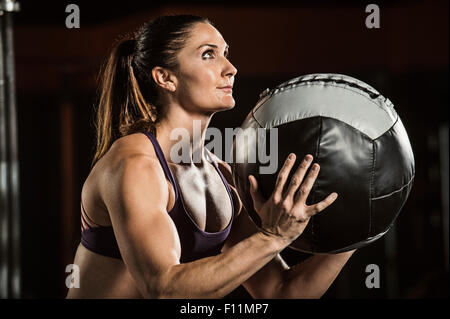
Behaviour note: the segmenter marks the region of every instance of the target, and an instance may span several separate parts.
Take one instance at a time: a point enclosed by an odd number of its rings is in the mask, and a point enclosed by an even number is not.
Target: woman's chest
[[[230,197],[226,187],[218,172],[213,168],[206,168],[201,170],[196,168],[187,168],[173,164],[169,164],[171,170],[180,189],[183,203],[187,213],[201,230],[208,232],[217,232],[226,228],[232,217],[232,206]]]

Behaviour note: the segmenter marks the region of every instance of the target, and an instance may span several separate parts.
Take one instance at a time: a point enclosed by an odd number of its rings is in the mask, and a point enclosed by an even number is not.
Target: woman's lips
[[[231,93],[232,91],[232,86],[228,86],[224,87],[220,87],[219,89],[223,90],[228,93]]]

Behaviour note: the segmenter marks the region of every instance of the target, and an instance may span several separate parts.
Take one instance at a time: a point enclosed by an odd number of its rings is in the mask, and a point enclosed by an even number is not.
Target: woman
[[[235,103],[231,92],[237,70],[228,59],[228,46],[221,35],[207,19],[188,15],[163,16],[145,25],[130,40],[123,40],[116,45],[103,71],[97,122],[97,148],[92,169],[83,187],[81,197],[82,219],[82,241],[77,250],[74,262],[80,268],[80,288],[69,288],[67,298],[222,298],[242,284],[254,298],[319,298],[329,287],[353,252],[334,255],[317,255],[290,269],[278,254],[302,233],[312,215],[324,209],[334,201],[337,194],[331,194],[323,201],[308,207],[305,202],[319,170],[317,163],[305,178],[305,174],[312,161],[312,156],[306,156],[289,182],[287,177],[295,162],[295,155],[287,159],[279,174],[275,190],[268,201],[262,200],[255,177],[249,178],[255,208],[263,218],[260,230],[251,222],[233,185],[230,166],[216,157],[204,148],[204,134],[214,113],[231,109]],[[189,131],[187,164],[171,161],[174,142],[170,137],[172,132],[180,128]],[[194,120],[201,125],[201,139],[193,139]],[[194,161],[195,154],[200,154],[200,161]]]

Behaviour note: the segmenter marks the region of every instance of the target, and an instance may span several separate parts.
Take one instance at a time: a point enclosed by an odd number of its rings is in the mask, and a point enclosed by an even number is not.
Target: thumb
[[[256,179],[253,175],[249,175],[248,180],[249,178],[250,186],[250,192],[253,200],[254,208],[257,212],[258,212],[264,201],[264,200],[260,193],[258,189],[258,184]]]

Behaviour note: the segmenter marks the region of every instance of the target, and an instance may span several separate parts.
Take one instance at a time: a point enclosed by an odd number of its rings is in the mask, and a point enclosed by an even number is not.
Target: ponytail
[[[140,89],[133,70],[133,57],[137,40],[131,39],[122,39],[114,46],[108,59],[103,65],[99,75],[100,84],[99,87],[99,101],[96,118],[96,138],[97,144],[92,166],[108,151],[114,141],[119,138],[127,135],[141,131],[149,131],[156,135],[154,125],[157,119],[157,110],[155,106],[145,101]]]

